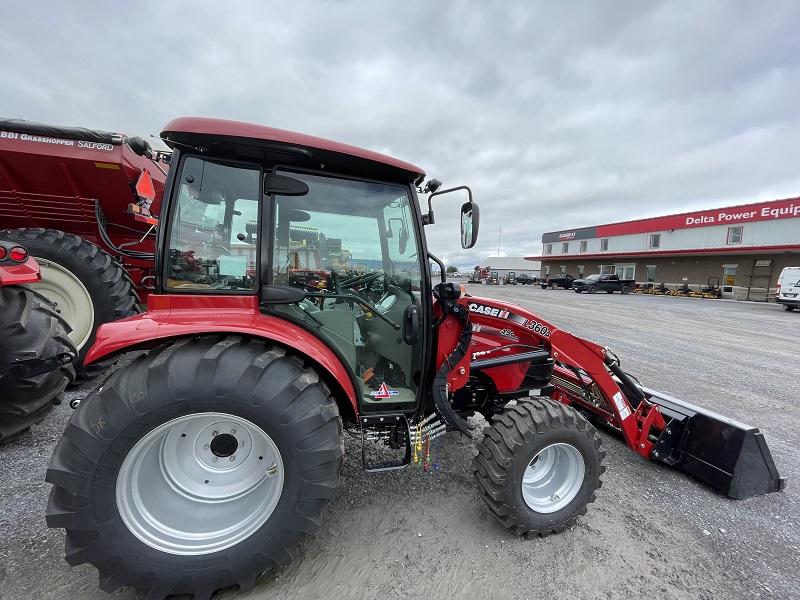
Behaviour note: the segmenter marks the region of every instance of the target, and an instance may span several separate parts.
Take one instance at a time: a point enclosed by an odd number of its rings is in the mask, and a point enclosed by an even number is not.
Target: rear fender
[[[149,349],[167,341],[187,336],[230,333],[260,337],[294,350],[320,366],[328,375],[327,380],[333,386],[338,386],[350,403],[354,416],[358,415],[356,395],[349,372],[329,347],[306,330],[282,318],[261,313],[259,309],[258,298],[254,296],[173,296],[152,294],[149,298],[147,313],[103,325],[98,330],[95,343],[84,360],[86,364],[136,349]]]
[[[41,276],[39,267],[34,258],[30,257],[22,263],[7,263],[0,265],[0,286],[7,285],[15,285],[31,283],[35,283],[41,280]]]

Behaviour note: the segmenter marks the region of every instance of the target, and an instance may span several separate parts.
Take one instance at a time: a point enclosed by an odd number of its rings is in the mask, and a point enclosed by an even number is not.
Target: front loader
[[[224,586],[253,587],[260,572],[289,564],[295,546],[318,529],[323,508],[335,493],[344,451],[343,428],[360,437],[364,469],[379,472],[417,465],[429,470],[440,436],[453,432],[471,436],[466,418],[479,413],[490,423],[476,439],[475,478],[491,513],[515,534],[527,537],[547,536],[574,525],[600,488],[604,454],[594,422],[620,432],[628,445],[644,457],[677,467],[737,498],[779,490],[784,486],[759,431],[639,386],[609,350],[562,331],[523,307],[468,295],[451,283],[431,281],[431,262],[444,274],[444,264],[428,250],[423,229],[435,224],[433,202],[446,195],[464,198],[460,213],[462,248],[472,248],[478,236],[479,212],[468,187],[446,188],[409,163],[340,143],[261,126],[212,119],[184,118],[170,122],[160,136],[174,152],[159,216],[155,285],[147,313],[102,326],[86,360],[90,362],[133,351],[140,353],[79,404],[51,459],[46,478],[53,485],[47,510],[47,525],[67,529],[66,560],[72,565],[88,562],[99,568],[101,587],[110,592],[129,585],[155,598],[182,593],[205,599]],[[291,276],[297,265],[293,249],[303,246],[319,258],[319,285],[309,286]],[[419,195],[427,196],[427,210],[421,209]]]

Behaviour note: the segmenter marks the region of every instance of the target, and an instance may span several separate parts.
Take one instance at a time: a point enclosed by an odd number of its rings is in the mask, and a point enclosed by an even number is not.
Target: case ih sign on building
[[[800,264],[800,197],[652,218],[551,232],[542,236],[542,256],[528,257],[532,260],[542,260],[542,274],[568,273],[576,277],[597,273],[617,273],[622,277],[640,282],[664,283],[669,286],[688,285],[695,288],[717,282],[721,284],[723,295],[739,299],[766,300],[770,298],[769,289],[775,287],[777,277],[783,267]]]

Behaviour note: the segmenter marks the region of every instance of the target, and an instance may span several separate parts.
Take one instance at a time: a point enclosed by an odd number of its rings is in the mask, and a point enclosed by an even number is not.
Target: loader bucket
[[[742,499],[782,490],[787,480],[779,475],[763,435],[757,427],[750,426],[672,397],[646,388],[641,388],[647,400],[659,406],[667,424],[655,444],[651,455],[651,459],[662,461],[703,481],[733,498]]]

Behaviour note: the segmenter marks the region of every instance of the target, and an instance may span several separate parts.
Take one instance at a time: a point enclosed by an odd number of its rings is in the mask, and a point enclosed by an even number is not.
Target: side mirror
[[[461,208],[461,240],[462,248],[467,249],[472,248],[475,244],[477,240],[479,228],[479,209],[478,205],[471,201],[463,204]]]
[[[406,249],[408,240],[409,240],[409,236],[408,232],[405,227],[401,227],[399,234],[399,252],[401,255],[405,254]]]

